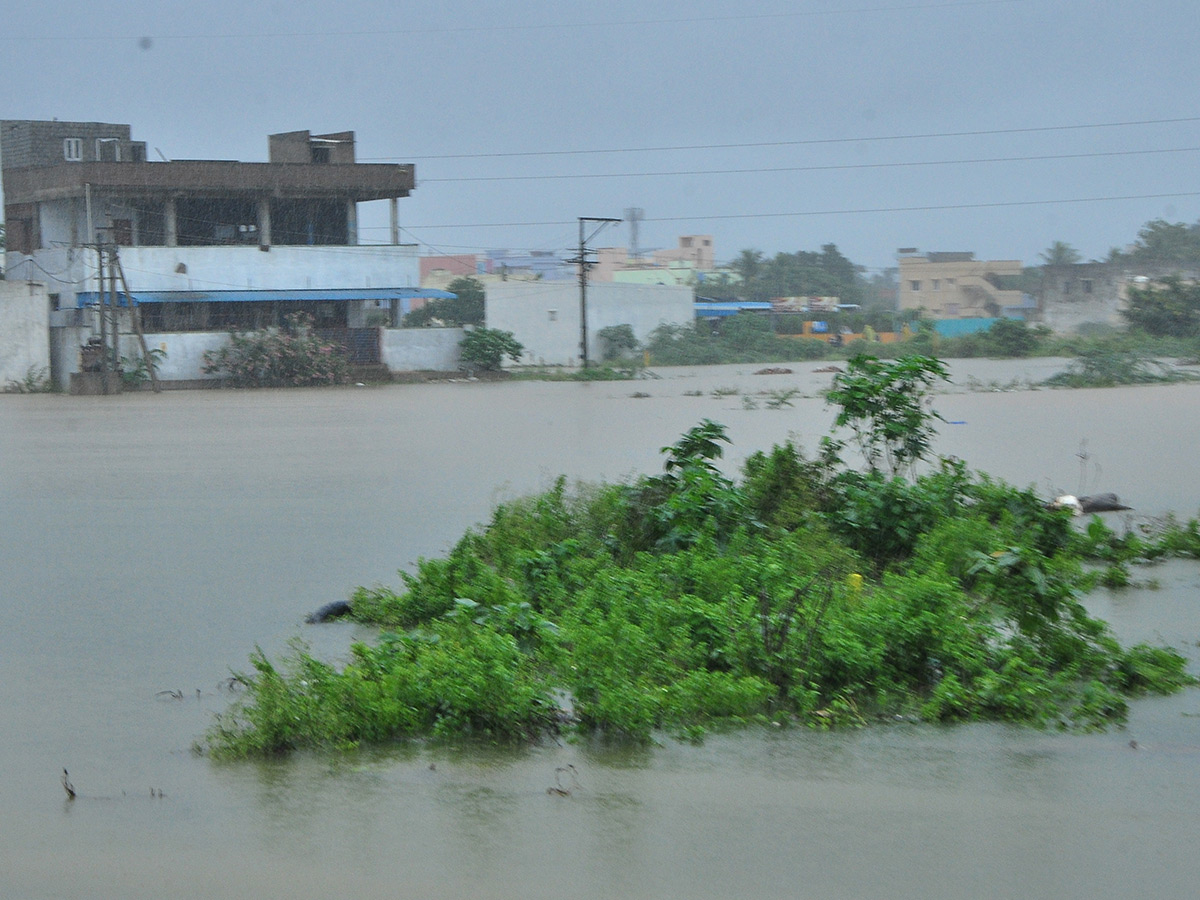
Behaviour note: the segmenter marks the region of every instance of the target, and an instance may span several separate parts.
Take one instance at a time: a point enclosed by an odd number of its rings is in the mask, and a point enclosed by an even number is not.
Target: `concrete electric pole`
[[[586,217],[579,217],[579,249],[578,258],[570,261],[579,263],[580,305],[581,333],[580,350],[582,367],[586,369],[589,365],[587,314],[587,292],[588,270],[593,264],[587,254],[595,252],[587,249],[587,243],[593,238],[608,224],[622,222],[620,218]],[[589,235],[585,235],[587,223],[594,223],[598,226]]]

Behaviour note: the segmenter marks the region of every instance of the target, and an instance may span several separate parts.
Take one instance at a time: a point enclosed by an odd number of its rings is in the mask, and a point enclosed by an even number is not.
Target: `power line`
[[[687,145],[672,145],[626,148],[611,148],[450,154],[397,157],[365,157],[360,162],[412,161],[458,159],[506,158],[684,151],[742,149],[840,144],[1023,134],[1200,122],[1200,116],[1112,122],[1090,123],[949,132],[933,132],[838,138],[817,138],[797,140]]]
[[[648,217],[642,221],[655,222],[715,221],[742,219],[762,219],[903,212],[939,211],[1107,202],[1138,200],[1187,198],[1200,196],[1200,191],[1131,195],[1015,201],[1002,201],[975,203],[815,210],[770,213],[716,214],[664,217]],[[549,227],[559,227],[572,224],[565,220],[552,221],[479,223],[436,225],[408,226],[410,231],[414,229]]]
[[[562,174],[497,176],[475,176],[421,179],[420,184],[458,182],[482,182],[657,177],[744,174],[758,174],[900,168],[1012,162],[1067,160],[1112,157],[1198,152],[1200,147],[1092,152],[1082,153],[918,161],[751,168],[646,172]]]
[[[735,22],[772,21],[803,18],[821,18],[854,15],[962,9],[1011,5],[1028,2],[1028,0],[947,0],[947,2],[934,2],[835,8],[827,10],[798,10],[786,12],[688,17],[668,17],[606,21],[501,23],[447,26],[305,31],[185,33],[153,35],[57,35],[30,36],[0,35],[0,42],[111,42],[117,40],[207,40],[358,37],[402,35],[409,37],[448,34],[539,32],[604,28],[620,28],[671,25],[720,24]]]
[[[1101,197],[1014,201],[1002,201],[978,203],[844,209],[838,210],[817,210],[796,212],[714,215],[687,217],[663,217],[648,219],[648,221],[663,222],[722,220],[760,218],[780,218],[828,215],[846,215],[878,213],[938,211],[1071,204],[1193,197],[1200,197],[1200,191],[1135,195],[1117,195]]]

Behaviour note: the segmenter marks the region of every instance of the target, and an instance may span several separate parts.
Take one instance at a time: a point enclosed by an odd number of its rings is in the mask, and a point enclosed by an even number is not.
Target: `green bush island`
[[[915,472],[930,453],[930,419],[918,419],[915,438],[869,416],[857,423],[877,446],[895,445],[859,470],[840,459],[841,445],[829,440],[814,459],[789,443],[751,456],[736,480],[720,468],[726,429],[706,419],[664,450],[663,472],[624,483],[569,486],[561,477],[549,491],[500,505],[486,524],[468,531],[444,559],[420,561],[399,587],[358,588],[353,597],[354,616],[381,629],[377,641],[356,643],[340,668],[317,660],[301,645],[279,664],[256,652],[244,695],[211,729],[206,743],[215,755],[236,757],[430,735],[525,741],[563,729],[647,741],[659,728],[693,738],[712,726],[769,722],[830,727],[901,716],[929,721],[988,720],[1092,729],[1123,718],[1130,695],[1171,692],[1191,682],[1182,656],[1167,647],[1121,647],[1105,623],[1089,615],[1079,598],[1097,579],[1084,562],[1121,565],[1166,555],[1200,555],[1200,525],[1168,523],[1157,536],[1116,535],[1097,519],[1077,530],[1066,512],[1047,508],[1037,497],[948,460]],[[875,382],[859,386],[925,410],[925,393],[939,372],[934,360],[904,360],[892,365],[860,358],[849,373]]]

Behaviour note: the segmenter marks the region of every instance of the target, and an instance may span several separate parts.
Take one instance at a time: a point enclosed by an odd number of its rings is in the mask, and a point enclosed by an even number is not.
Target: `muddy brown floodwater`
[[[812,364],[793,364],[794,375],[757,376],[753,365],[670,371],[638,384],[496,383],[315,390],[139,394],[105,398],[2,396],[0,406],[0,896],[30,900],[190,897],[389,898],[835,898],[1193,897],[1200,882],[1200,691],[1135,702],[1127,729],[1098,734],[1063,734],[991,725],[943,728],[902,724],[835,733],[753,731],[631,751],[567,744],[516,751],[455,750],[414,744],[344,756],[219,765],[188,750],[230,698],[218,685],[258,646],[277,654],[298,634],[335,660],[356,633],[353,625],[304,626],[304,614],[364,583],[390,582],[419,556],[440,554],[498,500],[548,486],[556,476],[620,478],[661,467],[660,448],[705,416],[729,427],[731,466],[789,436],[812,449],[833,417],[815,393],[829,382]],[[1200,385],[1081,391],[979,390],[1038,380],[1061,368],[1059,360],[955,363],[955,383],[935,404],[944,417],[936,449],[1013,482],[1045,491],[1116,491],[1142,515],[1200,510],[1195,450],[1200,433]],[[1180,560],[1134,576],[1161,586],[1096,595],[1090,603],[1124,638],[1166,641],[1195,659],[1200,635],[1200,565]],[[547,795],[557,766],[578,771],[569,797]],[[767,408],[768,393],[794,388],[807,396],[780,410]],[[58,779],[66,767],[79,797],[68,803]]]

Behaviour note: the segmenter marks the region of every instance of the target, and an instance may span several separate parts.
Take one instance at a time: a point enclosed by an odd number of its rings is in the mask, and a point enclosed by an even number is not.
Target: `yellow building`
[[[1022,306],[1023,293],[1007,285],[1023,272],[1020,260],[975,260],[972,252],[931,252],[922,256],[908,255],[899,257],[900,310],[923,310],[928,317],[939,319],[996,317],[1002,315],[1005,309]]]

